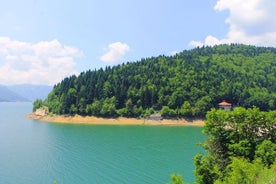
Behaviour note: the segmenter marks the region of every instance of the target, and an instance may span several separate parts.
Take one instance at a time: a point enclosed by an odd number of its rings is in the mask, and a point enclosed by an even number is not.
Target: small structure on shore
[[[227,112],[227,111],[231,110],[232,104],[227,102],[227,101],[224,100],[217,105],[222,109]]]
[[[148,121],[149,120],[161,121],[163,119],[161,115],[162,114],[157,113],[155,114],[153,114],[147,117]]]

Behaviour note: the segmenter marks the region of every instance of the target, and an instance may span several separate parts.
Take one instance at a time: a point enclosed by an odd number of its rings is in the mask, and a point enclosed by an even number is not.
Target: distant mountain
[[[31,101],[26,98],[22,96],[17,93],[14,92],[6,87],[7,86],[0,85],[0,102],[13,102],[22,101],[20,102],[25,101]]]
[[[20,85],[15,85],[7,86],[7,88],[13,92],[18,94],[21,96],[22,96],[30,101],[34,101],[36,99],[42,99],[44,100],[52,89],[53,88],[52,86],[44,85],[36,85],[26,84],[22,84]]]
[[[53,87],[52,86],[42,85],[37,85],[24,84],[20,85],[9,85],[11,86],[0,85],[0,102],[15,102],[19,101],[23,102],[28,101],[33,101],[36,99],[45,99],[50,91],[51,91]]]

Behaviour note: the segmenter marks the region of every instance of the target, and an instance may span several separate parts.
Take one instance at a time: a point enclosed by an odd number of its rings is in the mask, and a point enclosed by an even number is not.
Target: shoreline
[[[35,113],[31,113],[26,115],[27,118],[29,118],[43,122],[53,123],[74,124],[78,125],[82,124],[93,125],[139,125],[160,126],[194,126],[203,127],[204,125],[204,119],[199,119],[194,118],[188,119],[169,119],[155,120],[147,119],[127,118],[123,117],[113,118],[103,118],[92,116],[84,116],[76,115],[72,116],[58,115],[51,116],[47,115],[43,116],[37,115]]]

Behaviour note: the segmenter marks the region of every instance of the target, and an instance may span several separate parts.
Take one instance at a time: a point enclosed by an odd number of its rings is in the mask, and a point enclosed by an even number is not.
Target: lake
[[[32,111],[32,103],[0,103],[0,183],[11,184],[52,184],[56,181],[59,184],[116,183],[126,183],[139,184],[143,183],[156,184],[166,183],[170,181],[170,173],[177,173],[183,175],[185,181],[194,182],[194,177],[193,173],[194,167],[193,162],[193,158],[196,153],[204,152],[203,148],[197,146],[197,143],[204,141],[205,136],[201,133],[202,127],[175,127],[153,126],[124,126],[102,125],[77,125],[59,124],[39,122],[34,120],[25,118],[24,115]]]

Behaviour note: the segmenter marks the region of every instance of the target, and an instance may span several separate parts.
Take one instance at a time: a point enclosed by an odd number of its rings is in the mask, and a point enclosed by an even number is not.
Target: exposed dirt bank
[[[204,119],[168,119],[156,120],[146,119],[126,118],[122,117],[116,118],[100,118],[92,116],[82,116],[78,115],[72,116],[59,115],[49,116],[50,115],[42,116],[36,115],[35,113],[31,113],[27,115],[26,116],[26,117],[45,122],[61,123],[72,124],[84,124],[105,125],[153,125],[174,126],[203,126],[204,124]]]

